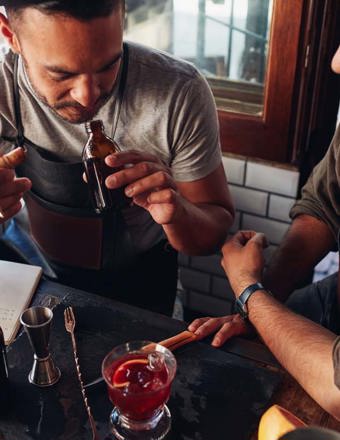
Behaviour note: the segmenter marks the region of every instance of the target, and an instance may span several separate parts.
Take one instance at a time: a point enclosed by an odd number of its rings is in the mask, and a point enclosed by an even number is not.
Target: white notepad
[[[20,325],[19,319],[22,311],[28,307],[41,276],[42,272],[42,268],[38,266],[29,265],[0,260],[0,325],[3,331],[6,344],[10,344],[14,340]]]

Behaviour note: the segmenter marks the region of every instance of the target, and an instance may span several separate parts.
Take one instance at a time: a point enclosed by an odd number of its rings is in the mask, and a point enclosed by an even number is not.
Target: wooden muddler
[[[161,345],[167,348],[171,351],[191,342],[195,341],[197,339],[197,335],[196,335],[192,332],[186,330],[172,337],[162,341],[158,342],[158,345]],[[145,349],[152,349],[152,347],[157,344],[148,344],[148,345],[143,348]]]
[[[12,169],[14,168],[23,162],[25,158],[25,149],[21,147],[19,147],[15,149],[4,155],[0,157],[0,168]]]

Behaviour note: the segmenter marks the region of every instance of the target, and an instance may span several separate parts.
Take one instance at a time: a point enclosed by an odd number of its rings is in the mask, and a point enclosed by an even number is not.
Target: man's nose
[[[91,107],[95,104],[98,99],[100,95],[100,88],[94,77],[90,75],[82,75],[78,77],[72,88],[70,92],[72,98],[78,103],[84,107]]]

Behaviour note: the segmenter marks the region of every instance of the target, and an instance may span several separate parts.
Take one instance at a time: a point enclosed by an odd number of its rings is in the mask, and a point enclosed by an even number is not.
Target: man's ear
[[[21,50],[19,41],[15,32],[13,31],[8,19],[4,14],[0,13],[0,33],[4,38],[7,42],[11,48],[13,52],[17,53],[21,53]]]

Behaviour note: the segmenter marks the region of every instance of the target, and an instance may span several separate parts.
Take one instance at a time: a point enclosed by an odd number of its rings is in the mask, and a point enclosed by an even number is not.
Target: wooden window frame
[[[267,68],[264,92],[264,100],[263,113],[261,117],[222,111],[218,111],[220,126],[222,151],[283,163],[291,162],[293,150],[289,145],[292,139],[292,129],[291,125],[292,113],[297,97],[294,92],[300,56],[304,57],[303,48],[300,48],[301,32],[306,22],[306,0],[274,0]]]

